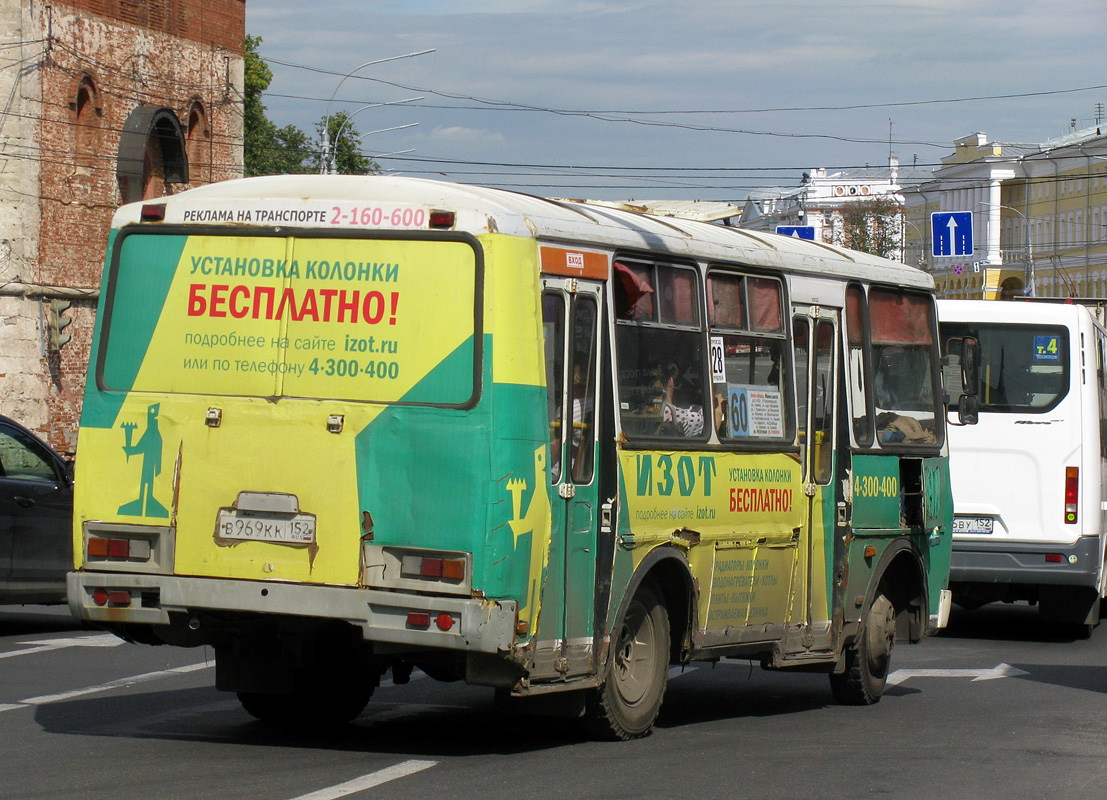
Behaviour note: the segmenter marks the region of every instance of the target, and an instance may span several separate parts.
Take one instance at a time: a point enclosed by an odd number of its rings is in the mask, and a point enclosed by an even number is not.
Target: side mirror
[[[958,406],[959,421],[963,424],[970,425],[978,423],[980,403],[979,399],[980,381],[980,347],[979,340],[974,337],[964,337],[961,341],[961,357],[960,361],[961,371],[962,394]]]
[[[958,415],[960,423],[964,425],[974,425],[978,423],[980,402],[978,395],[963,395],[960,399],[958,407]]]

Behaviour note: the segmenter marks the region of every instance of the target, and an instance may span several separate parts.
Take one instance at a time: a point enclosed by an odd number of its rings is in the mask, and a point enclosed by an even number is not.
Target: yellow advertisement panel
[[[325,238],[297,239],[255,236],[189,236],[183,249],[145,362],[132,387],[116,387],[145,392],[297,397],[385,402],[407,401],[462,405],[475,393],[473,379],[439,387],[435,395],[405,397],[431,369],[474,337],[477,281],[476,253],[468,243],[455,241]],[[141,281],[141,270],[120,268],[118,281]],[[127,248],[143,236],[125,240],[120,264],[134,264]],[[109,361],[117,350],[114,340],[106,353]],[[431,280],[421,265],[433,265]]]
[[[809,537],[807,521],[809,502],[802,488],[800,464],[787,454],[622,451],[621,462],[636,560],[645,556],[657,543],[668,543],[685,549],[700,590],[699,618],[703,627],[714,628],[753,624],[781,624],[802,619],[806,609],[805,579],[809,546],[813,562],[811,593],[816,617],[827,619],[826,538],[819,515]]]

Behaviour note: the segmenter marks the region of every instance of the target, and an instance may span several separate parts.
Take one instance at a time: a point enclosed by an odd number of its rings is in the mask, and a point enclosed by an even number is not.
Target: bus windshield
[[[1063,326],[1035,326],[1020,324],[951,323],[942,324],[943,341],[965,337],[975,337],[980,341],[981,359],[980,369],[981,383],[979,396],[981,411],[1005,413],[1043,413],[1055,407],[1067,393],[1068,333]],[[956,392],[950,407],[956,409],[961,395]]]
[[[933,333],[931,300],[926,296],[873,287],[869,293],[869,306],[871,321],[873,388],[876,416],[875,420],[882,444],[934,444],[938,439],[936,401],[931,370]]]

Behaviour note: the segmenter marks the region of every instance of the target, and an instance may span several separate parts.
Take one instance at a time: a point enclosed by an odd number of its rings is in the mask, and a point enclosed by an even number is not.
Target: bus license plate
[[[992,534],[994,527],[994,520],[990,517],[955,517],[953,527],[954,534]]]
[[[247,541],[261,541],[290,544],[312,544],[315,540],[315,516],[300,514],[293,516],[269,516],[230,511],[221,511],[218,520],[218,538],[226,540]]]

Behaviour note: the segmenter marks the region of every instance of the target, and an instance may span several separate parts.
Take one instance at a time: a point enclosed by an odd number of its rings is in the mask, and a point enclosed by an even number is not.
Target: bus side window
[[[552,484],[560,483],[563,447],[562,419],[564,352],[565,306],[563,297],[559,294],[547,293],[542,296],[542,315],[549,424],[550,450],[550,478]]]
[[[696,270],[681,266],[621,260],[614,263],[613,295],[616,318],[616,346],[620,418],[624,433],[630,438],[707,439],[711,406],[705,403],[705,354],[699,287]]]
[[[708,307],[713,364],[714,425],[720,440],[789,440],[791,432],[788,396],[788,366],[784,324],[782,284],[778,280],[766,277],[744,276],[714,268],[708,275]]]
[[[847,366],[849,394],[854,436],[860,446],[872,446],[874,439],[874,426],[871,408],[871,391],[866,377],[868,356],[867,307],[863,288],[857,284],[849,284],[846,294],[846,331],[849,362]]]

